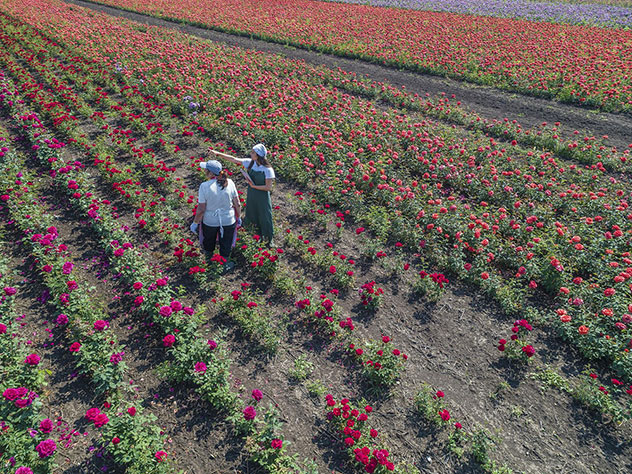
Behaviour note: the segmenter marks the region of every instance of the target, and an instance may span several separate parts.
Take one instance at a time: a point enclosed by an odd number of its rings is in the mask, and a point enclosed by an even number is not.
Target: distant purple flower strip
[[[339,3],[359,4],[382,7],[391,7],[407,9],[467,14],[507,18],[516,18],[539,21],[619,28],[632,28],[632,8],[598,4],[582,4],[539,2],[524,1],[518,2],[511,0],[488,0],[484,1],[476,0],[334,0]]]

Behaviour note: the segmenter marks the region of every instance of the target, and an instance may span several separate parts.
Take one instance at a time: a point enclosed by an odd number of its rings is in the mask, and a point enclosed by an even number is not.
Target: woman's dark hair
[[[255,152],[256,157],[256,163],[259,165],[265,166],[266,167],[271,168],[272,166],[268,161],[266,157],[263,157],[259,155]],[[252,166],[254,163],[255,162],[251,162],[251,164],[248,168],[252,168]]]
[[[226,170],[223,169],[216,178],[218,183],[221,187],[223,189],[225,189],[227,185],[227,181],[228,177]]]

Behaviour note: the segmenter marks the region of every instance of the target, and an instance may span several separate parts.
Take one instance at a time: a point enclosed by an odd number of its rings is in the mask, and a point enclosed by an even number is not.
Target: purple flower
[[[160,315],[161,315],[164,317],[169,317],[172,313],[173,311],[171,307],[169,306],[162,306],[159,311]]]
[[[254,389],[251,394],[253,399],[258,402],[263,398],[263,393],[258,389]]]
[[[218,347],[216,346],[218,345],[216,341],[212,340],[208,340],[207,343],[211,351]]]
[[[69,262],[65,262],[62,267],[62,273],[65,274],[69,274],[73,271],[74,265],[73,263]]]
[[[5,287],[4,289],[5,295],[10,296],[16,294],[17,290],[13,287]]]
[[[110,362],[114,364],[114,365],[118,365],[118,363],[122,361],[124,353],[125,352],[120,352],[118,353],[113,353],[110,358]]]
[[[254,407],[252,406],[246,406],[243,411],[244,419],[249,420],[253,420],[256,416],[256,411]]]
[[[57,448],[55,441],[51,439],[48,439],[43,441],[36,446],[36,450],[38,453],[40,458],[45,458],[53,454]]]
[[[59,325],[63,325],[67,324],[69,320],[67,315],[63,314],[59,314],[56,320],[56,323]]]
[[[53,428],[53,421],[47,418],[40,422],[39,430],[43,433],[47,433],[46,434],[51,432]]]
[[[96,320],[93,326],[96,331],[102,331],[108,327],[108,323],[106,321],[102,320]]]
[[[15,472],[15,474],[33,474],[33,471],[28,467],[27,467],[21,466],[23,467],[19,467]]]

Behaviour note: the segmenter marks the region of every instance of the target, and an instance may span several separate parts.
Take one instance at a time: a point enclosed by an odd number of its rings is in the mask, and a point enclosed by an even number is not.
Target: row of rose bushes
[[[603,165],[585,170],[575,165],[562,164],[546,152],[539,155],[511,144],[510,152],[500,143],[479,137],[470,142],[459,141],[448,131],[419,122],[419,133],[412,133],[410,118],[396,115],[391,119],[371,119],[375,112],[371,105],[340,96],[324,88],[319,89],[319,100],[305,99],[315,107],[320,101],[329,105],[326,116],[339,112],[335,124],[348,132],[350,142],[346,145],[330,128],[320,125],[320,135],[312,139],[287,136],[295,125],[292,120],[285,124],[283,133],[273,121],[255,119],[261,112],[260,97],[271,97],[254,77],[247,77],[252,94],[209,95],[195,120],[208,132],[217,133],[233,141],[236,147],[246,149],[255,132],[267,141],[280,144],[276,157],[280,171],[301,183],[317,184],[322,194],[329,194],[334,204],[354,208],[360,216],[368,200],[391,210],[393,228],[404,229],[401,241],[416,246],[420,241],[442,266],[487,288],[511,309],[519,311],[526,297],[535,290],[534,283],[552,295],[562,288],[569,288],[579,272],[586,285],[579,290],[593,294],[591,300],[578,296],[569,300],[588,302],[568,307],[577,313],[577,324],[568,325],[556,324],[591,358],[605,357],[612,360],[627,359],[627,336],[607,320],[596,320],[589,334],[572,333],[603,308],[593,284],[610,285],[615,265],[625,265],[625,252],[618,249],[625,243],[626,205],[624,188],[614,182],[606,185]],[[174,95],[181,87],[175,80],[162,75],[160,84],[138,62],[136,49],[133,55],[125,56],[126,74],[172,107],[182,107],[182,100]],[[139,42],[151,41],[155,51],[163,47],[159,32],[133,33]],[[231,65],[225,66],[227,75],[221,82],[214,76],[204,87],[232,84]],[[366,128],[355,130],[348,125],[348,113],[364,121]],[[603,240],[619,248],[609,249],[617,260],[604,261]],[[591,245],[568,245],[568,231]],[[614,314],[623,314],[626,309],[621,304],[624,293],[615,298]],[[295,85],[288,90],[303,97],[306,85]],[[272,102],[268,102],[266,115],[281,116]],[[253,112],[237,112],[232,104],[239,104]],[[375,153],[386,154],[389,158],[366,159]],[[618,370],[626,372],[627,362],[617,362]],[[85,23],[81,34],[90,35],[91,31]],[[225,117],[219,121],[215,118],[223,109]],[[569,188],[562,176],[574,181]],[[392,134],[398,137],[396,142],[386,140]],[[261,62],[262,71],[266,69],[268,58]],[[514,205],[504,207],[510,198]],[[455,244],[462,252],[453,252]],[[414,223],[413,229],[402,224]],[[212,61],[226,61],[215,56]],[[423,147],[412,145],[417,140]],[[509,273],[520,278],[507,278]],[[356,151],[347,151],[351,144]],[[417,195],[431,198],[425,201]]]
[[[149,315],[166,333],[162,343],[171,352],[172,360],[158,369],[161,374],[175,382],[188,382],[196,386],[196,391],[217,410],[225,413],[234,424],[239,433],[248,438],[247,445],[253,461],[258,462],[269,471],[280,469],[299,469],[295,457],[288,456],[278,429],[277,415],[264,408],[255,421],[256,411],[252,406],[243,407],[243,401],[230,391],[229,374],[230,361],[223,343],[200,336],[201,314],[177,301],[166,277],[155,279],[153,270],[146,259],[128,240],[123,229],[119,228],[112,213],[105,211],[97,212],[98,208],[107,209],[102,200],[96,199],[97,193],[81,166],[70,167],[62,166],[65,176],[59,173],[63,161],[58,156],[64,144],[46,136],[44,126],[34,114],[21,117],[35,123],[38,136],[30,136],[42,165],[52,165],[61,190],[65,191],[72,203],[91,223],[104,249],[109,255],[114,268],[132,287],[130,293],[135,295],[134,304],[141,312]],[[68,180],[82,185],[74,189],[67,187]],[[167,454],[163,453],[157,460],[162,461]],[[114,449],[115,458],[118,451]]]
[[[12,285],[16,278],[8,257],[10,253],[4,245],[0,257],[0,286],[3,290],[0,299],[0,363],[2,367],[0,410],[0,462],[4,469],[23,474],[44,473],[49,472],[54,464],[57,445],[51,434],[54,428],[54,423],[43,416],[40,395],[47,383],[45,370],[41,368],[41,357],[28,347],[28,338],[19,325],[19,319],[14,307],[15,296],[19,290]],[[13,160],[13,146],[10,142],[11,135],[4,129],[0,127],[0,167],[3,172],[8,171],[6,164]],[[20,186],[22,175],[14,176],[13,186]],[[8,227],[4,222],[1,227],[4,237]],[[6,198],[8,194],[3,194],[3,204]]]
[[[92,386],[98,397],[107,399],[102,405],[103,413],[94,424],[98,428],[108,425],[101,436],[101,443],[119,464],[126,466],[129,472],[168,472],[171,468],[163,461],[162,448],[166,439],[154,423],[156,419],[153,415],[145,414],[138,400],[132,402],[125,394],[130,385],[124,379],[126,364],[123,358],[125,352],[107,322],[107,316],[94,307],[87,283],[72,273],[74,266],[71,256],[53,224],[54,219],[44,208],[40,201],[39,180],[30,174],[24,159],[13,153],[6,156],[2,176],[2,187],[10,217],[19,230],[25,233],[23,241],[29,245],[39,273],[50,293],[55,306],[61,312],[56,319],[57,325],[65,331],[70,351],[76,356],[79,372],[90,376]],[[40,127],[29,126],[30,137],[39,135]],[[135,414],[129,420],[121,412],[132,408]],[[49,455],[57,448],[49,440]],[[138,445],[146,449],[139,450]]]
[[[632,90],[625,80],[632,58],[624,46],[629,41],[631,33],[626,30],[616,30],[505,19],[394,9],[303,0],[288,6],[279,0],[268,2],[264,5],[252,0],[226,0],[211,4],[198,0],[190,0],[177,4],[161,0],[140,3],[129,0],[96,0],[96,2],[173,20],[333,54],[361,59],[427,73],[443,75],[531,95],[537,95],[608,110],[631,111]],[[587,56],[594,59],[589,65],[584,61]],[[366,29],[367,21],[374,27]]]

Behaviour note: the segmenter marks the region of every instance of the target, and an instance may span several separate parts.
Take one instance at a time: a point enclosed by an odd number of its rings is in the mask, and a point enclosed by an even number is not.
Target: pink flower
[[[450,420],[450,415],[448,411],[448,410],[445,409],[439,412],[439,414],[443,421],[447,421]]]
[[[207,343],[211,351],[215,349],[217,346],[218,345],[216,341],[212,340],[208,340]]]
[[[170,305],[171,309],[175,312],[177,312],[183,309],[183,307],[181,303],[179,301],[175,300],[173,301],[172,301]]]
[[[47,418],[40,422],[39,430],[43,433],[47,434],[51,432],[53,429],[53,421]]]
[[[94,421],[100,412],[100,409],[95,407],[87,410],[85,417],[89,420],[92,421]]]
[[[258,389],[254,389],[251,394],[253,399],[258,402],[263,398],[263,393]]]
[[[56,320],[56,323],[59,325],[63,325],[67,324],[69,320],[67,315],[63,314],[59,314]]]
[[[108,323],[106,321],[102,320],[98,320],[96,321],[95,321],[93,326],[96,331],[102,331],[108,327]]]
[[[28,467],[27,467],[21,466],[23,467],[19,467],[15,472],[15,474],[33,474],[33,471]]]
[[[137,296],[134,301],[134,305],[138,307],[138,306],[142,305],[144,301],[144,297],[142,296]]]
[[[77,352],[80,350],[81,346],[82,345],[78,342],[75,342],[71,344],[70,349],[69,347],[70,352]]]
[[[45,458],[53,454],[57,448],[55,441],[51,439],[47,439],[39,443],[35,448],[40,458]]]
[[[108,416],[104,413],[100,413],[95,417],[94,421],[95,427],[99,428],[103,426],[109,422],[109,420]]]
[[[136,412],[136,408],[134,406],[127,408],[127,413],[131,416],[135,416]]]
[[[207,369],[207,367],[205,363],[203,362],[196,362],[194,368],[195,372],[201,373],[205,373]]]
[[[163,278],[161,278],[156,281],[156,285],[160,287],[168,285],[167,284],[167,279]]]
[[[15,295],[17,290],[13,287],[5,287],[4,289],[5,295],[9,296],[14,295]]]
[[[246,406],[243,411],[244,419],[247,420],[253,420],[256,416],[256,411],[254,407],[252,406]]]
[[[143,288],[143,284],[140,282],[135,282],[133,285],[134,290],[139,290]]]
[[[12,401],[16,399],[19,395],[17,390],[13,388],[8,388],[10,389],[6,389],[3,393],[3,397],[8,401]]]
[[[170,334],[167,334],[163,339],[163,346],[166,347],[170,347],[174,344],[175,340],[175,336]]]
[[[160,315],[161,315],[164,317],[169,317],[172,313],[173,312],[171,307],[169,306],[162,306],[159,311]]]
[[[29,365],[33,366],[37,366],[38,365],[40,361],[40,357],[36,354],[35,355],[34,353],[27,356],[24,362]]]
[[[43,271],[47,273],[50,273],[52,270],[52,266],[47,264],[48,265],[46,265],[42,268],[42,272]]]
[[[6,325],[5,325],[1,323],[0,324],[0,334],[5,334],[7,330],[7,329]]]
[[[183,311],[185,314],[190,316],[194,314],[194,309],[190,307],[185,307],[184,306]]]
[[[281,449],[282,447],[283,442],[282,440],[277,438],[278,439],[273,439],[271,442],[271,447],[274,449]]]
[[[167,453],[164,451],[157,451],[155,454],[155,458],[160,462],[164,461],[167,457]]]

